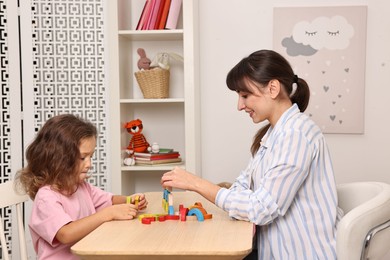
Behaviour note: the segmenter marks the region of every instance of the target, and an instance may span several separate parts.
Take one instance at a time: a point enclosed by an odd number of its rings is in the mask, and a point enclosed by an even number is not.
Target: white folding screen
[[[22,34],[31,35],[31,44],[23,42],[22,62],[29,67],[22,75],[28,74],[25,78],[33,81],[27,85],[23,79],[23,91],[32,93],[34,112],[33,116],[34,120],[32,129],[36,132],[48,118],[58,114],[71,113],[81,116],[91,121],[97,126],[99,133],[97,149],[95,153],[92,183],[103,188],[107,188],[107,178],[104,174],[107,170],[107,156],[106,152],[107,142],[106,120],[107,116],[107,91],[105,81],[105,65],[104,61],[105,53],[104,26],[104,0],[85,1],[65,0],[31,0],[30,15],[30,21],[22,21]]]
[[[23,155],[22,140],[21,101],[20,61],[19,48],[18,11],[17,1],[9,0],[0,0],[0,64],[1,62],[0,75],[1,79],[0,84],[1,93],[0,102],[0,182],[2,183],[12,179],[15,172],[22,167],[22,159]],[[19,259],[18,244],[12,242],[18,240],[18,235],[17,230],[13,230],[11,224],[15,219],[15,215],[10,207],[0,210],[3,221],[3,225],[6,235],[6,240],[9,245],[7,249],[13,255],[13,259]],[[8,196],[5,194],[1,194],[0,196]],[[6,249],[1,248],[1,251]]]
[[[89,181],[93,184],[106,190],[110,190],[108,174],[109,172],[107,151],[109,146],[107,121],[108,113],[108,93],[105,57],[107,55],[105,35],[105,0],[90,0],[86,1],[72,0],[0,0],[0,48],[1,76],[0,167],[0,183],[12,178],[16,171],[22,167],[24,150],[47,119],[58,114],[71,113],[84,117],[96,125],[99,133],[97,146],[93,160],[93,176]],[[6,225],[10,227],[7,239],[11,245],[14,240],[10,224],[12,217],[10,212],[6,214],[0,213],[6,216]],[[28,217],[31,206],[29,203],[26,208],[26,217]]]

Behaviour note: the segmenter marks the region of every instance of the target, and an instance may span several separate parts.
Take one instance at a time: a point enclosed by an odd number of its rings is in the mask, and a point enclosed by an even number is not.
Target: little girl
[[[91,161],[96,145],[97,132],[96,127],[89,122],[70,114],[66,114],[54,117],[48,120],[38,133],[35,139],[29,146],[26,153],[27,166],[18,172],[17,179],[33,201],[33,206],[29,224],[35,250],[40,260],[47,259],[79,259],[69,251],[71,246],[106,221],[115,220],[129,220],[134,218],[139,210],[145,208],[148,203],[143,194],[135,194],[130,197],[114,195],[91,185],[86,180],[90,177],[88,173],[91,167]],[[134,204],[136,197],[139,199],[138,206]]]

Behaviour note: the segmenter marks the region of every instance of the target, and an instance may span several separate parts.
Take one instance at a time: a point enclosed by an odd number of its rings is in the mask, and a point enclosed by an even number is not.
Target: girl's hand
[[[133,204],[117,204],[106,208],[103,210],[106,210],[111,217],[111,220],[129,220],[134,218],[138,212],[138,208]]]
[[[146,208],[148,204],[148,201],[146,199],[145,194],[141,193],[137,193],[130,196],[131,198],[131,203],[138,206],[138,210],[142,210]]]

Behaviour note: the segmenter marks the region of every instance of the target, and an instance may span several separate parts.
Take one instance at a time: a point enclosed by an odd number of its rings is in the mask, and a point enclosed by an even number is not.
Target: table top
[[[241,259],[252,251],[253,224],[249,222],[233,220],[229,218],[227,213],[195,192],[181,192],[172,192],[174,209],[178,212],[180,204],[187,208],[192,206],[199,201],[208,214],[212,214],[212,218],[203,221],[193,220],[182,221],[178,220],[166,220],[162,222],[156,221],[149,224],[143,224],[138,218],[127,221],[111,221],[103,224],[74,245],[70,250],[82,259],[92,259],[96,260],[103,259],[181,259]],[[163,192],[145,192],[149,207],[138,214],[165,214],[162,204]]]

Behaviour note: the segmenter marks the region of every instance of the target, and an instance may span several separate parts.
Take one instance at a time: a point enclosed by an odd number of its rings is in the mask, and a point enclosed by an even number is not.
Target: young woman
[[[70,252],[70,247],[104,222],[112,220],[129,220],[135,217],[139,209],[145,208],[148,204],[143,194],[135,194],[129,197],[114,195],[91,185],[86,181],[91,164],[96,145],[97,130],[92,124],[73,115],[67,114],[53,117],[47,121],[38,133],[35,139],[28,148],[26,154],[27,166],[17,173],[17,179],[33,201],[33,208],[29,223],[34,247],[39,259],[79,259]],[[129,200],[134,203],[137,195],[139,199],[138,207],[131,203],[125,203]]]
[[[310,92],[306,81],[295,75],[288,61],[278,53],[270,50],[260,50],[241,60],[227,75],[227,87],[238,93],[238,109],[247,113],[255,124],[268,120],[269,124],[259,130],[254,139],[251,149],[252,157],[246,169],[242,171],[230,189],[220,187],[196,176],[178,167],[164,174],[161,180],[163,186],[195,191],[228,212],[230,217],[251,222],[256,224],[258,259],[336,259],[335,237],[338,211],[336,188],[331,160],[325,139],[319,127],[307,116],[303,114],[309,102]]]

